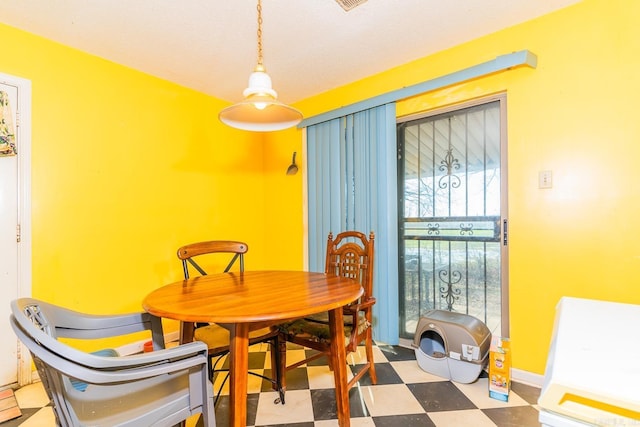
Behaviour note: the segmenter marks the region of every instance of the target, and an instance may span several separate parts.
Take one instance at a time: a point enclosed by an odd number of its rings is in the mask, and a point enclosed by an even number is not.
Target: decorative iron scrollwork
[[[456,175],[453,174],[453,170],[456,170],[460,168],[460,164],[458,159],[453,156],[453,148],[449,148],[444,158],[440,163],[439,170],[444,171],[446,170],[446,174],[439,179],[438,184],[439,188],[443,189],[450,185],[452,189],[453,188],[457,188],[460,186],[461,182],[460,178]]]
[[[439,231],[440,224],[438,223],[428,223],[427,226],[427,234],[430,235],[439,235],[440,233],[440,229]]]
[[[468,235],[472,235],[474,234],[473,229],[473,225],[472,223],[468,223],[465,225],[464,223],[460,223],[460,234],[461,236]]]
[[[440,270],[438,273],[439,279],[446,285],[441,287],[440,286],[441,297],[444,298],[447,304],[447,310],[452,312],[453,308],[453,304],[461,297],[458,296],[462,293],[460,289],[454,289],[453,285],[459,283],[462,277],[461,273],[457,271]]]

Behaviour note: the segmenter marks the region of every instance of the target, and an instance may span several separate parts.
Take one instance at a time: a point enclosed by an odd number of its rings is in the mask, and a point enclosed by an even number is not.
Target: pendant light
[[[275,131],[285,129],[297,125],[302,119],[302,114],[296,109],[278,101],[276,92],[272,87],[271,79],[267,73],[263,64],[262,41],[262,13],[261,0],[258,0],[257,6],[258,18],[257,43],[258,51],[257,64],[254,72],[250,75],[248,87],[243,91],[244,100],[222,110],[219,114],[219,119],[225,124],[238,129],[253,131]]]

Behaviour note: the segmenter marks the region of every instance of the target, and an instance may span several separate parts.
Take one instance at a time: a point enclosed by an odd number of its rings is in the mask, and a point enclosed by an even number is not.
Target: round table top
[[[240,323],[277,321],[296,318],[315,313],[334,309],[354,301],[362,295],[363,289],[359,283],[352,279],[320,273],[297,271],[245,271],[213,274],[180,281],[158,288],[146,296],[142,305],[146,311],[156,316],[189,322]]]

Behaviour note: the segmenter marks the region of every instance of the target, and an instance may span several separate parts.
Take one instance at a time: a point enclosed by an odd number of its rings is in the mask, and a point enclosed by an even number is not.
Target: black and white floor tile
[[[379,345],[374,349],[378,384],[372,385],[367,375],[350,391],[351,425],[355,427],[433,426],[442,427],[470,426],[477,427],[539,427],[536,403],[540,392],[539,388],[513,382],[508,403],[489,398],[487,377],[483,374],[472,384],[455,383],[424,371],[417,364],[413,350],[395,346]],[[269,383],[255,376],[249,376],[247,426],[333,427],[338,426],[333,386],[333,375],[326,364],[326,358],[321,358],[309,364],[287,372],[286,405],[274,403],[278,396]],[[16,390],[16,398],[23,414],[20,418],[3,423],[1,427],[47,427],[56,425],[53,413],[41,384],[37,383]],[[249,361],[251,371],[269,376],[271,367],[266,345],[252,346]],[[229,426],[228,384],[224,384],[216,410],[217,427]],[[291,345],[286,356],[289,364],[302,359],[310,350]],[[352,369],[357,369],[364,358],[364,347],[358,352],[347,356]],[[222,378],[216,378],[214,386],[220,385]],[[195,420],[189,420],[188,425],[195,425]]]

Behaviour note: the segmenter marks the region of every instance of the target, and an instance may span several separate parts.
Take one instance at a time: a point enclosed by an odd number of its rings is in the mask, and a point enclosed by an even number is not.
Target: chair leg
[[[273,403],[278,403],[285,404],[285,400],[283,384],[284,370],[283,372],[281,360],[282,356],[280,350],[280,336],[278,335],[273,338],[271,343],[270,350],[271,359],[272,373],[275,377],[275,383],[273,383],[272,388],[279,392],[279,398]],[[285,352],[286,350],[286,341],[285,343]],[[286,358],[286,352],[285,355]]]
[[[217,393],[215,393],[215,388],[214,391],[215,395],[214,402],[214,408],[216,407],[218,402],[221,395],[222,389],[223,389],[225,384],[229,378],[229,373],[227,370],[225,373],[225,377],[218,389]],[[221,372],[223,371],[219,371],[217,372]]]
[[[214,356],[210,355],[208,357],[208,375],[209,379],[212,383],[213,385],[214,377],[214,366],[213,357]]]
[[[373,385],[377,384],[377,377],[374,360],[372,342],[372,333],[371,328],[368,328],[365,343],[366,357],[369,364],[369,374],[371,381]]]
[[[287,368],[286,363],[287,342],[286,338],[284,334],[280,333],[278,337],[277,348],[279,369],[281,378],[280,377],[280,382],[281,390],[286,391],[286,376]]]
[[[209,379],[213,387],[214,397],[214,408],[216,407],[223,388],[229,377],[229,373],[228,369],[217,369],[218,363],[221,362],[224,357],[227,353],[215,355],[208,355],[209,362],[208,365],[208,369]],[[219,387],[216,393],[215,386],[215,379],[214,377],[216,372],[221,373],[219,374],[225,373],[225,377]],[[214,358],[216,359],[214,363]]]

